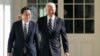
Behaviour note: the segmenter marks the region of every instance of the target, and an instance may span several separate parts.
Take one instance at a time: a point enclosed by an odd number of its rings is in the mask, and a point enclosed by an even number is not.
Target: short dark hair
[[[25,10],[30,10],[30,11],[32,10],[28,7],[24,7],[22,8],[20,13],[23,14]]]

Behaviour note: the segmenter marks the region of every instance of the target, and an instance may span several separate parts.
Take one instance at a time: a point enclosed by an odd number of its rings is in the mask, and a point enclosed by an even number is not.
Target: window
[[[64,5],[63,11],[64,11],[63,15],[65,22],[65,26],[67,34],[68,33],[94,33],[94,0],[65,0],[62,2],[60,2],[64,4],[63,7]],[[47,2],[54,2],[55,3],[57,8],[58,8],[58,1],[60,0],[27,0],[27,2],[28,6],[32,9],[33,15],[33,19],[36,20],[37,20],[38,17],[42,17],[42,16],[46,15],[46,13],[45,6]],[[57,9],[56,14],[57,16],[58,14],[58,10],[60,9]]]
[[[66,31],[68,33],[94,33],[94,0],[64,0],[64,16]]]
[[[38,17],[41,17],[46,15],[46,13],[45,6],[47,2],[52,2],[56,4],[56,8],[58,5],[57,4],[58,0],[27,0],[27,2],[28,6],[32,9],[33,15],[33,19],[36,20],[37,20]],[[56,14],[57,16],[57,13]]]

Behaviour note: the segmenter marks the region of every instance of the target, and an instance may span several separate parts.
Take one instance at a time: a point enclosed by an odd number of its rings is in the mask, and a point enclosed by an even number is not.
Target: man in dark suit
[[[66,31],[65,29],[64,22],[60,17],[59,19],[56,15],[55,17],[56,8],[55,4],[51,2],[47,3],[46,6],[47,16],[40,17],[37,22],[38,24],[39,30],[41,37],[41,56],[61,56],[61,43],[60,36],[61,34],[62,41],[64,52],[64,56],[69,56],[68,43],[66,34],[65,30]]]
[[[22,19],[13,23],[9,37],[8,44],[8,51],[7,55],[10,56],[11,56],[12,52],[13,54],[13,56],[38,56],[39,52],[38,54],[39,48],[39,44],[38,40],[39,42],[38,33],[38,28],[37,24],[33,21],[31,19],[31,9],[27,7],[23,7],[21,10],[21,17]]]

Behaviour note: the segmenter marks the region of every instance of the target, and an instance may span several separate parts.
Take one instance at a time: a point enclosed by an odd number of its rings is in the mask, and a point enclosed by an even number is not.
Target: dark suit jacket
[[[39,18],[37,22],[38,24],[39,30],[41,37],[41,56],[50,56],[48,55],[53,56],[61,56],[61,41],[60,43],[61,39],[60,41],[60,35],[61,35],[63,47],[64,48],[64,52],[68,52],[68,43],[66,35],[66,34],[65,30],[66,32],[64,25],[64,21],[61,19],[57,17],[55,19],[53,28],[52,33],[49,33],[49,31],[47,25],[47,16],[45,16],[40,18]]]
[[[36,24],[32,21],[29,22],[29,27],[27,37],[25,41],[23,31],[22,24],[22,20],[18,21],[13,23],[11,31],[9,36],[8,45],[8,53],[13,53],[13,56],[24,56],[24,45],[26,47],[26,51],[27,51],[26,55],[29,56],[37,56],[38,50],[39,50],[38,45],[38,28],[37,24]],[[13,51],[12,52],[12,50],[13,50]]]

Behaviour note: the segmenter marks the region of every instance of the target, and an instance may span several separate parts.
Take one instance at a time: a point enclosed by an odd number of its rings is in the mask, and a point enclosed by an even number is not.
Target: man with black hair
[[[27,7],[23,7],[21,10],[21,20],[17,21],[13,23],[9,37],[8,44],[7,56],[12,56],[10,55],[15,56],[38,56],[39,52],[39,45],[38,40],[39,42],[38,33],[38,28],[37,24],[33,21],[31,19],[31,9]]]

